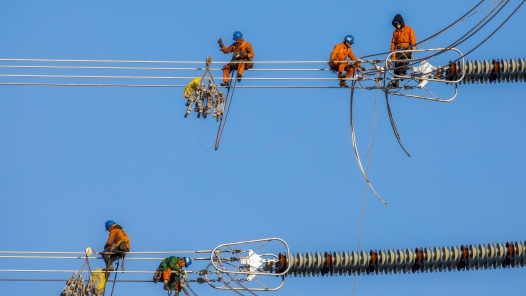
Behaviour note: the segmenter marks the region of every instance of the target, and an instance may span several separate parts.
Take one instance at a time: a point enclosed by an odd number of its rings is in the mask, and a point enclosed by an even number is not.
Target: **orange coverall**
[[[103,254],[102,256],[107,266],[111,265],[115,261],[120,258],[122,258],[124,254],[130,250],[130,240],[126,233],[119,224],[114,224],[110,229],[109,237],[104,247],[104,252],[111,252],[114,254]]]
[[[344,70],[347,71],[345,79],[351,77],[354,73],[356,66],[361,65],[358,63],[355,65],[351,65],[344,62],[337,62],[340,61],[344,61],[349,57],[351,61],[356,61],[357,59],[352,50],[351,47],[347,47],[344,43],[336,44],[330,56],[330,60],[334,61],[328,63],[331,68],[335,70],[338,70],[338,74],[342,74]]]
[[[410,47],[416,44],[416,37],[413,29],[409,26],[403,25],[401,29],[396,29],[393,33],[390,49],[391,52],[398,49],[411,49]],[[395,67],[394,74],[397,75],[406,75],[409,63],[408,61],[394,62]],[[412,58],[412,53],[410,52],[396,53],[392,58],[394,60],[398,59],[403,60]],[[401,23],[403,24],[403,18]]]
[[[390,51],[393,51],[397,49],[410,49],[409,46],[414,45],[418,42],[416,42],[416,37],[414,31],[412,27],[406,25],[400,29],[396,29],[393,33],[390,49]],[[408,53],[409,57],[411,56],[411,53]]]
[[[130,242],[129,238],[126,233],[122,228],[118,227],[114,227],[110,229],[110,233],[107,241],[104,247],[107,248],[107,247],[111,247],[113,245],[118,246],[122,241],[126,242],[126,246],[129,250],[130,248]]]
[[[240,38],[240,43],[236,42],[228,47],[223,46],[220,50],[227,54],[232,52],[236,53],[243,52],[247,52],[247,59],[239,59],[234,56],[233,61],[251,61],[254,57],[254,52],[251,44],[247,42]],[[249,69],[253,67],[253,63],[248,63],[242,62],[240,63],[233,63],[225,64],[223,68],[223,81],[227,83],[229,82],[229,77],[231,69],[237,67],[238,75],[242,75],[245,69]]]

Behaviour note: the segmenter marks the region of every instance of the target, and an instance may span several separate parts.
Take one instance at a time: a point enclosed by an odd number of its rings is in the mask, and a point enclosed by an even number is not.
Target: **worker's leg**
[[[346,74],[346,78],[350,78],[354,73],[355,71],[355,67],[353,66],[348,65],[348,67],[346,67],[347,72]]]
[[[245,64],[246,63],[242,62],[238,64],[237,71],[238,73],[237,74],[238,76],[242,76],[245,69]]]
[[[399,62],[395,62],[395,69],[394,74],[397,75],[406,75],[406,74],[408,67],[409,61],[401,61]],[[399,53],[396,58],[397,60],[401,60],[410,59],[412,55],[404,53]]]
[[[343,74],[343,73],[346,69],[348,65],[344,63],[339,63],[338,66],[338,73],[339,75]]]
[[[163,271],[163,282],[165,281],[169,281],[170,279],[171,273],[172,275],[172,271],[169,267],[166,271]]]
[[[228,83],[229,83],[230,69],[230,68],[229,64],[225,64],[223,68],[223,82]]]
[[[111,254],[102,254],[102,256],[106,266],[108,266],[109,265],[110,255]],[[112,247],[108,247],[106,248],[105,248],[103,252],[105,253],[110,252],[111,248]]]

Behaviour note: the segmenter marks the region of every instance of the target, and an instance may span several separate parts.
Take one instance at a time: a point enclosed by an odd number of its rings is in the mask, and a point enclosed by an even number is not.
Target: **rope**
[[[299,128],[282,139],[270,145],[265,148],[255,152],[245,155],[237,157],[225,157],[219,156],[208,150],[204,146],[201,141],[200,133],[201,121],[198,127],[198,141],[202,149],[211,155],[217,158],[227,160],[236,160],[253,157],[254,156],[265,152],[274,148],[287,141],[316,121],[326,113],[338,104],[345,96],[341,96],[341,97],[327,108],[311,120]]]
[[[375,131],[374,125],[376,116],[376,107],[378,96],[378,92],[377,90],[374,102],[371,131],[370,138],[370,145],[369,150],[367,156],[368,160],[366,170],[367,177],[370,166],[370,162],[371,154],[373,148],[373,144]],[[361,240],[362,234],[363,224],[365,209],[365,205],[367,197],[367,181],[364,185],[364,195],[362,203],[361,214],[358,242],[358,247],[357,251],[359,252],[361,248]],[[354,276],[353,292],[352,293],[353,296],[355,295],[356,281],[356,273]]]
[[[116,280],[118,272],[117,271],[119,267],[119,263],[120,259],[118,259],[116,265],[114,278],[112,286],[112,288],[110,296],[112,296],[114,291],[115,283],[116,285]]]
[[[234,94],[237,82],[237,80],[234,80],[234,84],[232,88],[232,93],[230,96],[230,101],[228,95],[230,92],[230,87],[229,87],[227,95],[225,104],[228,103],[228,106],[227,111],[225,115],[225,118],[224,123],[222,119],[221,120],[218,128],[218,132],[216,136],[216,140],[214,150],[217,150],[219,146],[227,121],[230,109]],[[233,72],[232,70],[231,74],[231,78],[232,78]]]

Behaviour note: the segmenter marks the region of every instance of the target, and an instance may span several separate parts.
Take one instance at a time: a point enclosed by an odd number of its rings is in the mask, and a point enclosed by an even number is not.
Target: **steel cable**
[[[350,122],[351,136],[355,157],[358,164],[358,166],[365,180],[371,189],[375,194],[379,200],[387,206],[389,205],[380,197],[380,196],[376,191],[372,185],[367,175],[364,170],[360,159],[356,141],[355,130],[354,132],[353,110],[354,90],[356,81],[353,81],[351,86],[350,103]]]

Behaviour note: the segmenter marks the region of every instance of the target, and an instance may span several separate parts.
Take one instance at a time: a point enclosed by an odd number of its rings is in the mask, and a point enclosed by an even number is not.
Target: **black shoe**
[[[348,86],[345,81],[340,81],[340,82],[339,86],[342,87],[348,87]]]
[[[338,78],[346,78],[346,75],[342,73],[338,75]]]
[[[239,74],[237,76],[237,82],[241,82],[242,78],[242,76],[243,75]]]
[[[229,83],[227,82],[223,82],[219,85],[226,87],[230,86],[229,85]]]

